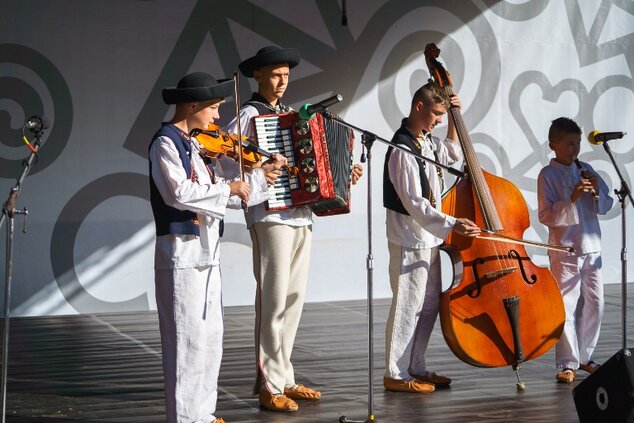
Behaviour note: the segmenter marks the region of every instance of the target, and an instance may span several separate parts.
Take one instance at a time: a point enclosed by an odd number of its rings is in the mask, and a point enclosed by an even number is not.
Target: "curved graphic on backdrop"
[[[418,31],[405,37],[394,46],[384,62],[379,83],[379,96],[381,110],[387,121],[396,129],[402,117],[399,113],[398,103],[402,103],[404,99],[396,99],[395,76],[398,71],[415,52],[420,52],[420,67],[426,77],[423,84],[428,76],[423,54],[426,43],[433,42],[441,44],[443,52],[443,59],[452,64],[452,80],[455,92],[459,93],[467,71],[467,60],[460,44],[449,36],[450,32],[441,33],[433,31]],[[479,46],[480,62],[479,66],[481,70],[475,100],[462,113],[467,127],[471,128],[476,126],[487,114],[497,94],[500,77],[501,65],[499,50],[493,29],[485,19],[473,19],[476,7],[465,4],[460,8],[446,10],[459,18],[466,27],[470,29],[473,35],[473,41]]]
[[[28,81],[28,74],[18,68],[20,78],[5,75],[0,77],[0,100],[4,99],[16,104],[21,108],[25,120],[34,115],[45,116],[52,121],[51,127],[44,134],[42,139],[45,144],[42,151],[39,155],[37,165],[33,167],[30,173],[35,174],[47,168],[62,152],[67,144],[73,121],[73,109],[72,100],[68,86],[63,76],[54,64],[44,56],[35,50],[22,45],[12,44],[0,44],[0,65],[4,67],[23,66],[39,77],[40,81]],[[17,129],[12,128],[11,121],[16,117],[6,110],[0,110],[0,142],[8,147],[18,147],[25,144],[21,141],[23,120],[16,124]],[[12,178],[20,175],[22,168],[22,162],[29,152],[25,147],[24,152],[24,158],[14,159],[0,157],[0,177]],[[43,84],[48,91],[44,93],[36,89]],[[46,104],[52,104],[52,109],[47,110]],[[33,134],[27,133],[27,138],[31,138]]]
[[[118,196],[128,196],[137,197],[149,201],[148,176],[136,173],[116,173],[102,177],[91,182],[78,191],[69,201],[62,210],[56,222],[51,239],[51,262],[56,281],[62,293],[70,305],[79,313],[87,313],[110,312],[134,310],[149,310],[149,302],[147,292],[132,299],[114,302],[105,301],[94,296],[83,286],[77,274],[74,259],[74,251],[77,235],[82,224],[90,212],[107,199]]]
[[[295,70],[285,101],[294,104],[325,92],[338,92],[344,96],[344,102],[332,111],[344,109],[353,101],[356,93],[366,93],[379,84],[381,115],[392,125],[397,125],[402,116],[398,115],[396,81],[400,67],[420,51],[421,68],[408,75],[410,91],[427,76],[422,57],[425,42],[433,41],[442,44],[446,60],[454,64],[454,83],[459,89],[465,81],[468,62],[480,58],[480,79],[474,99],[462,115],[469,127],[474,128],[487,117],[495,100],[507,93],[500,93],[501,60],[497,37],[482,8],[470,2],[447,2],[443,0],[429,0],[424,7],[408,0],[395,0],[382,3],[355,34],[350,28],[334,24],[340,17],[340,5],[337,1],[315,2],[321,16],[310,16],[310,19],[322,19],[330,37],[328,43],[250,0],[224,2],[221,8],[209,2],[197,1],[189,17],[183,20],[183,28],[134,121],[123,145],[126,150],[146,158],[149,138],[169,109],[161,102],[160,91],[162,87],[171,85],[190,69],[201,51],[204,42],[210,39],[226,76],[230,76],[239,62],[263,45],[238,49],[239,31],[251,31],[268,43],[291,47],[301,46],[302,58],[317,70],[305,76]],[[70,199],[57,220],[51,245],[51,257],[58,284],[71,305],[81,312],[147,309],[147,296],[143,295],[129,300],[113,303],[94,298],[82,285],[75,269],[73,251],[80,226],[91,210],[108,198],[129,195],[147,199],[147,176],[126,173],[109,175],[89,183]],[[514,183],[521,189],[534,193],[537,186],[530,169],[547,162],[548,146],[537,139],[521,109],[520,96],[526,87],[535,83],[541,88],[544,101],[554,102],[563,91],[571,90],[579,95],[580,109],[577,117],[582,123],[592,122],[594,109],[602,94],[614,87],[631,87],[631,79],[625,77],[605,78],[589,91],[577,80],[568,80],[553,86],[546,75],[536,71],[529,71],[519,75],[510,88],[508,102],[510,110],[533,150],[512,167],[502,142],[485,133],[471,134],[484,168],[506,175],[512,174]],[[606,25],[608,12],[613,5],[599,10],[590,29],[586,32],[577,1],[566,1],[565,6],[581,67],[622,53],[629,63],[634,63],[631,34],[600,45],[601,29]],[[527,21],[541,14],[549,3],[544,0],[530,0],[521,4],[484,0],[494,14],[510,21]],[[394,30],[408,31],[399,27],[399,20],[421,9],[428,13],[407,35],[392,41],[388,34]],[[225,240],[250,246],[243,223],[232,223]],[[478,47],[476,52],[467,51],[458,38],[454,40],[451,35],[466,29]],[[35,93],[23,84],[19,94],[11,93],[22,102],[37,104]],[[432,31],[436,13],[453,15],[439,31]],[[395,45],[377,64],[373,60],[380,47],[386,40]],[[66,143],[72,116],[72,108],[68,94],[68,111],[61,116],[69,116],[66,135],[59,139]],[[594,151],[583,156],[584,161],[605,160],[601,153]],[[58,126],[65,122],[56,122],[50,139],[58,140]],[[243,82],[241,96],[249,97],[250,85]],[[540,237],[546,239],[545,230],[539,225],[534,225]],[[56,116],[60,116],[59,99],[54,95]],[[521,142],[525,142],[521,134],[507,134]],[[376,79],[365,77],[380,68]],[[48,88],[62,86],[59,82],[46,84]],[[624,9],[630,6],[619,0],[618,6]],[[624,161],[632,159],[624,155],[618,157]],[[29,61],[35,63],[32,51]],[[362,126],[365,122],[350,122]]]
[[[530,0],[524,3],[518,4],[512,4],[505,1],[500,2],[499,0],[483,0],[484,3],[497,15],[507,20],[519,22],[526,21],[534,18],[541,14],[546,8],[548,6],[549,0]]]

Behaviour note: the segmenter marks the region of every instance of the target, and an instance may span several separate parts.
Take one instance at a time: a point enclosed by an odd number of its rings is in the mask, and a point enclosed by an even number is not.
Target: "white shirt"
[[[437,173],[435,165],[426,162],[425,171],[430,187],[430,191],[436,199],[436,208],[432,206],[429,200],[423,197],[421,187],[419,167],[415,157],[398,149],[393,149],[388,162],[389,177],[409,216],[386,208],[386,216],[387,237],[389,241],[405,247],[427,249],[440,245],[451,231],[456,221],[454,217],[442,213],[441,208],[442,182]],[[441,142],[439,138],[433,136],[431,141],[426,136],[422,146],[422,155],[435,160],[433,150],[437,152],[439,163],[450,165],[462,159],[462,151],[459,144],[447,138]]]
[[[297,207],[276,211],[268,211],[264,202],[249,208],[245,213],[245,220],[248,227],[257,222],[271,222],[285,224],[291,226],[298,227],[307,226],[312,224],[312,210],[306,206]],[[252,106],[248,105],[240,109],[240,122],[242,134],[252,139],[255,139],[255,132],[253,124],[253,118],[260,115],[257,109]],[[237,133],[237,119],[234,119],[230,124],[225,127],[225,130],[230,133]]]
[[[599,199],[595,201],[590,193],[584,194],[574,203],[570,200],[573,189],[581,179],[579,171],[574,164],[568,166],[551,159],[550,163],[540,171],[538,178],[538,220],[549,228],[549,244],[572,246],[578,256],[601,251],[601,233],[597,215],[602,215],[607,213],[613,205],[613,200],[609,193],[609,189],[603,180],[599,178]],[[583,169],[596,174],[590,165],[582,163]]]
[[[230,158],[220,161],[221,165],[214,166],[216,174],[216,184],[212,183],[210,174],[202,159],[196,152],[200,147],[197,142],[192,141],[191,167],[196,172],[198,180],[194,181],[187,175],[174,143],[167,137],[161,136],[154,141],[149,152],[153,180],[164,201],[167,205],[180,210],[189,210],[197,214],[199,224],[200,236],[193,235],[171,234],[157,236],[155,248],[155,269],[194,268],[219,264],[219,222],[224,216],[226,207],[241,208],[241,200],[236,196],[230,196],[230,188],[225,177],[225,169],[231,167]],[[249,200],[249,205],[268,200],[265,176],[260,168],[244,176],[252,188]],[[238,164],[233,161],[235,169]]]

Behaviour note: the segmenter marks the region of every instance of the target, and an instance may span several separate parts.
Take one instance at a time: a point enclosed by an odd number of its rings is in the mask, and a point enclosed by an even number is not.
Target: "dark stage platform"
[[[164,420],[160,345],[156,312],[12,319],[10,350],[7,413],[9,422],[160,422]],[[218,414],[228,422],[337,422],[341,415],[363,419],[367,418],[367,333],[365,300],[307,304],[297,339],[294,357],[297,381],[322,390],[322,401],[301,403],[299,412],[283,414],[260,410],[256,397],[251,395],[254,371],[253,356],[253,307],[230,307],[225,310],[225,350],[220,378]],[[384,329],[389,301],[384,299],[375,301],[375,387],[374,406],[377,422],[578,422],[571,392],[575,385],[555,384],[554,351],[521,366],[526,389],[523,393],[516,390],[514,372],[509,368],[484,369],[469,366],[456,359],[444,342],[437,322],[427,359],[431,369],[455,379],[450,388],[438,390],[431,394],[399,394],[385,392],[382,387],[384,364]],[[621,298],[619,285],[607,285],[606,290],[606,313],[602,332],[595,359],[605,361],[621,347]],[[634,346],[630,330],[628,346]],[[627,304],[634,304],[632,294]]]

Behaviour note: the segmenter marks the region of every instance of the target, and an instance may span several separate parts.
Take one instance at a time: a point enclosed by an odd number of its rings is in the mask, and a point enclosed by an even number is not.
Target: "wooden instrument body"
[[[469,364],[481,367],[497,367],[517,364],[517,360],[512,329],[503,302],[504,298],[519,297],[519,329],[524,360],[530,360],[538,357],[554,346],[562,333],[565,315],[561,295],[556,282],[548,269],[533,264],[522,245],[505,243],[477,238],[468,238],[452,232],[443,247],[453,259],[458,278],[450,288],[441,294],[440,306],[441,326],[446,342],[457,357]],[[522,195],[515,185],[506,180],[479,169],[483,174],[504,229],[498,233],[520,239],[529,225],[528,209]],[[483,228],[487,227],[470,179],[465,177],[443,198],[442,211],[456,217],[468,218]]]

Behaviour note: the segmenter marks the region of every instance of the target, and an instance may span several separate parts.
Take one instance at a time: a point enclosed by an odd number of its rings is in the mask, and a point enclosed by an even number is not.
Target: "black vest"
[[[261,95],[257,93],[253,93],[251,98],[247,102],[242,105],[242,107],[247,106],[254,106],[260,115],[271,114],[276,114],[290,112],[291,108],[279,102],[277,107],[273,106],[265,99]]]
[[[149,181],[150,179],[150,200],[155,222],[157,236],[172,234],[195,235],[199,236],[199,228],[196,220],[197,214],[191,211],[179,210],[167,205],[164,201],[154,182],[152,175],[152,165],[150,161]],[[172,124],[164,123],[159,130],[153,137],[150,147],[157,138],[161,136],[166,136],[173,142],[178,152],[184,168],[187,174],[191,175],[191,164],[190,160],[191,152],[191,146],[189,141],[182,137]]]
[[[394,147],[389,147],[385,157],[383,179],[383,203],[384,207],[402,214],[409,215],[397,193],[389,177],[389,160]],[[407,146],[413,152],[420,153],[420,149],[413,141],[416,137],[405,125],[407,119],[403,119],[401,126],[394,135],[391,141],[394,144]],[[418,163],[421,187],[421,191],[424,198],[430,199],[430,193],[429,182],[425,173],[425,162],[420,159],[416,159]]]

